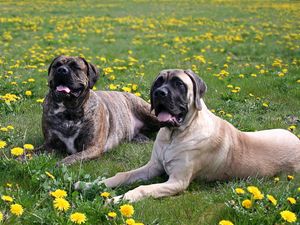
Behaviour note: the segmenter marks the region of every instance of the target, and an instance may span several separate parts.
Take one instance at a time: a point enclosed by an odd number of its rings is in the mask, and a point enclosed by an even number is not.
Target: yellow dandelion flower
[[[41,99],[37,99],[36,102],[39,103],[43,103],[44,102],[44,98],[39,98]]]
[[[112,81],[116,79],[115,76],[116,75],[110,75],[109,78],[109,80],[113,80]]]
[[[244,194],[246,192],[241,188],[236,188],[235,191],[237,194]]]
[[[101,195],[101,197],[107,198],[111,195],[110,194],[109,192],[103,192],[99,195]]]
[[[21,216],[23,214],[24,210],[22,206],[23,205],[17,204],[12,204],[10,207],[10,212],[15,215],[17,216]]]
[[[35,82],[35,79],[31,78],[30,79],[29,77],[28,82]]]
[[[24,144],[23,147],[24,149],[32,151],[30,150],[34,150],[34,146],[31,144]]]
[[[103,68],[103,71],[106,75],[113,72],[113,69],[110,67],[106,67],[108,68]]]
[[[251,208],[252,206],[252,201],[248,199],[242,201],[242,206],[247,209]]]
[[[232,114],[226,113],[226,115],[225,116],[229,118],[232,118],[233,117]]]
[[[12,184],[10,183],[6,183],[6,186],[10,188],[12,187]]]
[[[133,93],[138,97],[142,96],[141,95],[141,93],[137,92]]]
[[[9,130],[5,127],[2,127],[1,126],[0,131],[7,132]]]
[[[46,171],[45,174],[49,177],[54,180],[55,178],[50,172]]]
[[[9,124],[6,128],[9,130],[14,130],[14,127],[10,125]]]
[[[54,208],[58,209],[60,211],[67,211],[70,207],[70,205],[68,201],[63,198],[55,198],[53,202],[53,204]]]
[[[252,194],[255,200],[259,200],[263,199],[264,196],[257,187],[253,186],[248,186],[250,187],[247,187],[248,192]]]
[[[269,104],[265,102],[262,104],[262,105],[267,108],[268,106],[269,108]]]
[[[300,83],[300,79],[295,82]]]
[[[132,89],[129,87],[124,87],[121,89],[125,92],[131,92]]]
[[[105,57],[101,57],[100,60],[101,61],[106,62],[107,61]]]
[[[25,91],[25,95],[28,96],[32,96],[32,91],[28,90],[29,91]]]
[[[277,205],[277,200],[271,195],[267,195],[268,200],[274,205]]]
[[[287,177],[287,181],[288,180],[290,181],[294,179],[294,176],[290,175],[288,175]]]
[[[260,191],[257,187],[253,186],[248,186],[247,188],[248,192],[252,194],[256,192],[260,192]]]
[[[292,197],[288,197],[287,200],[290,204],[296,204],[296,199]]]
[[[274,182],[279,182],[280,180],[280,178],[279,177],[275,177],[274,180]]]
[[[286,210],[285,210],[281,212],[280,213],[281,217],[286,221],[291,223],[292,222],[296,222],[297,218],[296,214],[290,211]]]
[[[117,88],[117,86],[113,84],[110,84],[109,87],[110,90],[116,90]]]
[[[0,140],[0,149],[2,149],[6,147],[7,145],[8,144],[4,141]]]
[[[110,218],[114,218],[118,215],[114,212],[109,212],[108,215]]]
[[[259,192],[254,194],[253,195],[254,199],[257,200],[262,200],[264,197],[264,195]]]
[[[15,147],[11,149],[11,154],[15,156],[20,156],[24,154],[24,149],[20,147]]]
[[[85,214],[77,212],[74,213],[70,215],[70,219],[73,223],[80,224],[85,223],[87,219]]]
[[[123,204],[125,205],[120,206],[120,211],[123,216],[127,217],[131,217],[134,213],[134,209],[132,205],[128,204]]]
[[[292,125],[288,127],[288,130],[292,132],[296,129],[296,126],[294,125]]]
[[[9,202],[13,202],[13,198],[9,196],[5,195],[2,195],[1,198],[3,201]]]
[[[128,219],[124,222],[126,222],[126,225],[135,225],[135,220],[131,218],[129,219]]]
[[[56,198],[63,198],[67,197],[67,192],[64,190],[58,189],[53,192],[50,192],[50,195]]]
[[[133,84],[132,86],[132,90],[135,91],[138,89],[138,85],[137,84]]]
[[[219,225],[234,225],[231,221],[227,220],[221,220],[219,223]]]
[[[3,214],[4,213],[0,212],[0,221],[3,221]]]

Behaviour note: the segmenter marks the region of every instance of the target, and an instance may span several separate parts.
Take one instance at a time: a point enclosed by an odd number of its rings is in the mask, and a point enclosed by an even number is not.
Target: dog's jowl
[[[43,147],[50,151],[54,150],[65,151],[71,155],[63,159],[62,163],[67,164],[71,164],[79,160],[86,160],[99,157],[102,153],[116,146],[123,140],[141,139],[145,138],[144,133],[156,131],[159,129],[159,123],[156,117],[150,114],[150,104],[133,94],[108,91],[93,91],[92,88],[99,77],[99,73],[95,66],[89,63],[83,58],[77,57],[59,56],[53,60],[49,68],[48,77],[49,92],[45,99],[43,107],[42,126],[45,139]]]
[[[113,177],[103,181],[106,186],[113,187],[134,182],[138,180],[147,180],[164,173],[169,176],[167,182],[140,186],[128,192],[123,196],[118,196],[113,199],[117,201],[123,198],[133,202],[149,196],[158,197],[173,195],[185,190],[193,179],[197,177],[206,180],[227,180],[231,178],[245,178],[251,176],[271,176],[281,172],[295,172],[300,171],[300,140],[293,134],[286,130],[276,129],[253,132],[242,132],[226,121],[213,114],[206,106],[202,98],[207,89],[204,81],[190,70],[163,70],[156,78],[151,89],[151,105],[158,119],[164,127],[160,129],[155,141],[150,161],[143,167],[127,172],[118,173]],[[79,188],[79,182],[74,186]]]

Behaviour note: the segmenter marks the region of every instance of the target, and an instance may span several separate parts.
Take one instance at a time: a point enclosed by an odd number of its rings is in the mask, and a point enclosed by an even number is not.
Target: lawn
[[[99,1],[95,0],[75,1],[26,1],[11,0],[0,2],[0,169],[0,220],[5,224],[74,224],[69,217],[78,211],[86,216],[86,224],[125,224],[126,217],[121,215],[118,205],[106,205],[101,193],[106,191],[113,195],[121,194],[139,185],[140,183],[112,190],[97,186],[88,192],[80,193],[73,190],[72,184],[78,180],[93,180],[99,177],[109,177],[118,172],[136,168],[146,163],[150,156],[154,139],[148,144],[123,143],[99,159],[66,167],[55,167],[56,162],[63,158],[64,154],[35,154],[30,145],[37,147],[43,143],[41,126],[42,102],[47,92],[47,69],[53,58],[62,54],[84,57],[103,71],[96,85],[97,90],[129,91],[148,100],[151,83],[160,70],[171,68],[191,69],[204,79],[208,87],[204,100],[209,108],[217,115],[227,120],[241,130],[248,131],[276,128],[288,129],[300,138],[300,1],[239,1],[235,0],[191,1]],[[283,224],[295,219],[281,216],[280,211],[289,210],[300,220],[300,176],[296,174],[281,174],[275,178],[238,180],[208,183],[204,181],[194,181],[186,191],[176,196],[159,199],[147,199],[133,204],[135,221],[147,224],[175,225],[198,224],[217,224],[222,220],[228,220],[235,224]],[[55,189],[63,189],[68,193],[66,199],[70,205],[60,210],[53,205]],[[30,144],[21,156],[12,155],[11,149],[22,152],[25,144]],[[246,193],[237,194],[235,188],[242,188]],[[150,182],[157,182],[167,179],[162,176]],[[243,202],[247,198],[251,203],[248,208]],[[116,217],[108,216],[108,212],[116,212]],[[254,192],[249,186],[259,187]],[[264,197],[254,199],[257,193]],[[272,201],[271,194],[278,202]]]

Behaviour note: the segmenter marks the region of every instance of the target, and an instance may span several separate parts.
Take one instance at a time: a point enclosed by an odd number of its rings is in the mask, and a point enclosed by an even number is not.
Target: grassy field
[[[47,69],[52,59],[60,54],[82,56],[104,70],[96,86],[98,90],[109,90],[130,91],[148,100],[151,83],[160,70],[168,68],[190,68],[202,77],[208,85],[208,91],[204,99],[208,107],[217,115],[229,121],[241,130],[250,131],[273,128],[289,129],[300,137],[300,1],[238,1],[234,0],[194,1],[98,1],[94,0],[78,1],[14,1],[0,2],[0,165],[0,218],[4,224],[73,224],[69,216],[76,212],[84,213],[87,218],[85,224],[125,224],[126,219],[119,210],[119,205],[105,205],[101,192],[108,191],[112,195],[120,194],[140,184],[135,184],[113,190],[98,186],[86,193],[79,193],[73,190],[72,185],[76,180],[92,180],[98,177],[109,177],[120,171],[136,168],[146,163],[150,156],[153,142],[146,144],[125,143],[106,154],[100,159],[67,167],[55,167],[56,162],[65,156],[57,154],[36,156],[32,150],[25,149],[26,154],[14,156],[10,150],[28,143],[36,147],[43,143],[41,127],[42,101],[47,92]],[[285,173],[277,178],[254,179],[209,183],[195,180],[185,192],[177,196],[160,199],[148,199],[133,204],[135,211],[133,218],[145,224],[179,225],[194,224],[217,224],[222,220],[228,220],[235,224],[288,224],[279,212],[290,210],[300,217],[300,176],[295,174],[288,180]],[[70,208],[62,212],[53,205],[54,198],[48,193],[57,189],[65,189]],[[249,193],[248,186],[257,186],[264,196],[262,200],[254,200],[255,195]],[[252,204],[248,209],[242,202],[249,198]],[[270,202],[268,194],[274,196],[278,203]],[[247,193],[237,194],[235,188],[241,188]],[[108,213],[114,211],[118,215],[114,218],[109,217]],[[296,198],[295,205],[288,201],[288,197]],[[167,179],[163,177],[150,181],[155,182]]]

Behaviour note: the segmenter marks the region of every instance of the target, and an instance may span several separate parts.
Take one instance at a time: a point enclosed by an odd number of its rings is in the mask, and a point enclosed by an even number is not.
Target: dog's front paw
[[[143,193],[145,193],[144,189],[143,191],[143,186],[141,186],[133,190],[131,190],[124,194],[123,200],[126,200],[131,203],[134,202],[138,201],[145,197]]]
[[[88,190],[92,187],[92,183],[88,182],[79,181],[77,182],[73,185],[75,190]]]
[[[72,155],[66,157],[65,158],[58,162],[56,164],[57,167],[63,165],[67,166],[73,164],[78,161],[76,156]]]
[[[108,204],[117,204],[121,202],[123,198],[123,195],[121,195],[111,198],[109,198],[105,201],[107,205]]]
[[[85,191],[91,189],[95,186],[99,186],[103,185],[103,179],[104,178],[100,177],[98,178],[92,182],[87,182],[79,181],[73,184],[74,189],[77,190],[81,190]]]

